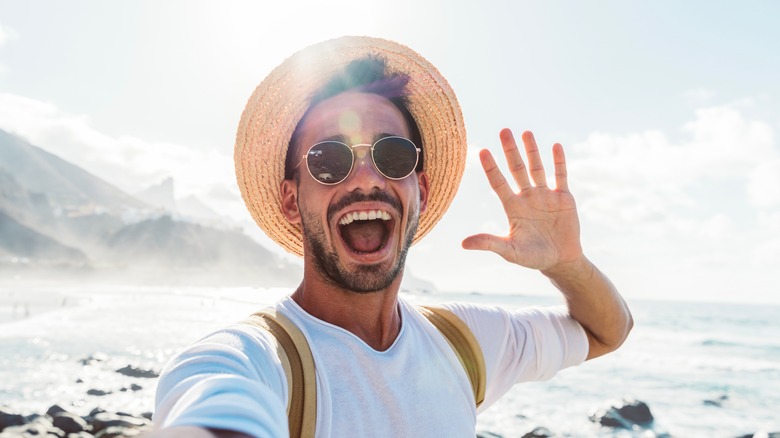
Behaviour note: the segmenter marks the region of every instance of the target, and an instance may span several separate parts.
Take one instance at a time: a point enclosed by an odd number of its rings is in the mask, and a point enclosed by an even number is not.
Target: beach
[[[778,306],[639,301],[630,303],[637,325],[624,346],[618,352],[561,372],[549,381],[518,384],[500,401],[479,416],[477,432],[484,436],[519,437],[537,428],[550,436],[615,437],[630,436],[733,437],[780,431],[780,331]],[[290,293],[287,289],[94,285],[69,287],[43,284],[0,286],[0,411],[21,415],[44,414],[55,404],[75,415],[88,416],[95,408],[142,417],[153,411],[156,374],[176,352],[215,329],[244,318],[253,311]],[[561,304],[557,297],[442,293],[404,293],[406,300],[421,304],[464,301],[515,308]],[[652,421],[629,428],[604,426],[597,419],[599,413],[629,401],[645,402],[652,415]]]

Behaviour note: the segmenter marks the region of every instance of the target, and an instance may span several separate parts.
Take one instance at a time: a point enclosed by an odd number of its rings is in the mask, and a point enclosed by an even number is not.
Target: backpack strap
[[[270,333],[276,341],[277,347],[277,353],[283,367],[288,385],[288,400],[287,409],[290,438],[314,437],[316,425],[317,410],[315,365],[312,354],[305,336],[297,326],[282,314],[273,309],[263,309],[250,316],[245,322],[258,326]]]
[[[304,335],[296,325],[282,314],[273,309],[263,309],[250,316],[245,322],[257,326],[271,334],[276,341],[278,354],[288,382],[288,402],[287,409],[290,438],[314,437],[317,412],[315,363],[308,343]],[[452,348],[465,371],[471,384],[476,406],[480,406],[484,400],[486,383],[486,368],[481,348],[469,327],[453,312],[438,306],[417,306],[418,310],[439,330]]]
[[[486,366],[481,348],[472,332],[460,318],[452,312],[442,307],[436,306],[418,306],[418,310],[439,330],[455,352],[469,379],[475,399],[476,406],[479,407],[484,402],[486,383]]]

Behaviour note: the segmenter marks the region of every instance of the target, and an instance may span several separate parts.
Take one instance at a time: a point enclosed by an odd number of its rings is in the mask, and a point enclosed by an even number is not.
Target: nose
[[[357,147],[353,146],[353,152],[355,156],[355,160],[352,171],[345,182],[347,191],[363,191],[367,193],[375,189],[384,190],[386,185],[387,180],[375,167],[372,159],[370,145],[356,145]]]

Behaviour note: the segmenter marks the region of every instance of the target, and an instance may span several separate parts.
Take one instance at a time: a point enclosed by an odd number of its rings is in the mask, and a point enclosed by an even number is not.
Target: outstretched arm
[[[583,326],[589,339],[589,359],[600,356],[616,349],[623,343],[634,323],[627,306],[611,282],[585,256],[581,247],[579,222],[574,199],[568,188],[566,165],[563,147],[556,143],[553,147],[555,175],[555,188],[548,187],[539,151],[532,133],[526,130],[522,136],[528,160],[526,167],[511,131],[505,128],[500,135],[509,170],[520,190],[516,194],[497,166],[492,154],[486,150],[480,151],[480,159],[490,184],[502,203],[510,225],[509,235],[504,237],[487,234],[474,235],[465,239],[462,244],[465,249],[493,251],[511,263],[541,271],[564,294],[571,316]]]

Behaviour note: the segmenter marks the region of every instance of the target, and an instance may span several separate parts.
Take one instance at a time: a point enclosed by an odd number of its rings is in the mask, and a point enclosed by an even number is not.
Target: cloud
[[[708,277],[748,277],[760,266],[780,266],[780,152],[772,125],[747,116],[749,98],[734,103],[697,109],[676,135],[658,130],[627,133],[594,132],[583,141],[567,148],[570,185],[577,199],[588,242],[596,242],[600,247],[617,249],[619,257],[603,250],[599,255],[627,273],[635,263],[652,272],[664,272],[683,284],[687,282],[712,291],[726,287],[714,280],[707,282]],[[759,272],[753,282],[765,289]]]
[[[0,24],[0,48],[8,42],[19,38],[18,33],[13,29],[9,27]]]
[[[754,168],[749,177],[749,181],[747,187],[748,196],[752,204],[758,207],[775,207],[780,206],[780,159],[776,159],[761,164]]]
[[[662,132],[655,130],[627,134],[593,133],[583,142],[573,145],[569,162],[573,191],[582,191],[586,199],[583,208],[631,224],[641,219],[654,220],[676,208],[693,208],[704,201],[697,191],[705,182],[712,181],[738,185],[744,194],[750,194],[749,200],[753,206],[763,207],[777,202],[777,164],[768,164],[780,161],[780,152],[776,146],[772,127],[765,122],[746,119],[739,110],[731,106],[719,106],[695,110],[694,120],[684,124],[681,131],[687,137],[674,143]]]
[[[245,210],[235,183],[232,157],[224,153],[197,150],[180,144],[151,141],[130,136],[114,137],[103,133],[91,126],[90,118],[86,115],[70,114],[57,108],[54,104],[7,93],[0,93],[0,128],[20,135],[32,143],[81,167],[132,194],[140,191],[168,177],[173,177],[175,184],[176,196],[180,198],[191,195],[197,196],[210,204],[218,204],[220,212],[232,215]]]

